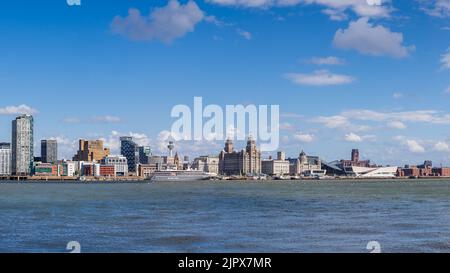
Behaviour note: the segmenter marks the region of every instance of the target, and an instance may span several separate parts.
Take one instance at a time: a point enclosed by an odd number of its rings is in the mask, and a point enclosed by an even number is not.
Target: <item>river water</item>
[[[427,180],[387,181],[320,181],[298,182],[293,181],[253,182],[185,182],[101,184],[71,183],[0,183],[0,252],[66,252],[67,242],[78,241],[82,252],[363,252],[370,252],[365,248],[370,241],[378,241],[382,252],[450,252],[450,180]]]

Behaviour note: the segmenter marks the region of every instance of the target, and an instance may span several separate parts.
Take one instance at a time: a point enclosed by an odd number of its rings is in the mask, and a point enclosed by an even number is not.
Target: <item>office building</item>
[[[31,175],[33,166],[34,158],[34,133],[33,129],[34,123],[33,117],[30,115],[21,115],[15,119],[12,123],[12,163],[11,163],[13,175]]]
[[[285,153],[281,151],[277,153],[277,158],[275,159],[270,158],[265,160],[262,160],[262,173],[265,174],[273,176],[280,176],[289,174],[290,168],[290,163],[289,161],[285,159]]]
[[[73,158],[73,161],[96,162],[98,162],[110,154],[110,152],[109,148],[104,148],[103,140],[94,140],[96,141],[89,140],[85,140],[81,139],[83,140],[79,140],[79,149],[77,153]]]
[[[201,156],[197,158],[195,158],[193,163],[191,167],[192,169],[197,170],[203,171],[208,173],[217,174],[219,173],[219,157],[215,156]]]
[[[60,176],[59,167],[61,166],[49,163],[37,163],[34,167],[34,175],[37,176]]]
[[[140,146],[139,148],[138,146],[139,160],[138,164],[149,164],[151,156],[152,156],[152,151],[150,147],[148,146]]]
[[[102,165],[113,166],[115,167],[115,176],[128,176],[128,171],[129,173],[127,158],[124,156],[107,156],[101,161]]]
[[[138,145],[134,142],[132,137],[122,137],[120,138],[121,146],[121,155],[125,157],[127,159],[128,165],[128,171],[132,172],[136,172],[137,168],[137,164],[139,163],[140,154],[139,153],[139,149]]]
[[[318,171],[322,169],[322,164],[320,158],[316,156],[309,156],[302,150],[298,158],[290,159],[289,158],[290,166],[290,171],[289,171],[291,175],[302,175],[306,173],[311,173],[311,171]]]
[[[0,176],[4,176],[11,175],[11,144],[9,143],[0,143]]]
[[[249,136],[247,143],[246,149],[238,152],[233,149],[233,144],[232,140],[228,139],[225,144],[224,150],[220,152],[219,159],[219,173],[226,175],[236,175],[261,174],[261,155],[260,151],[256,148],[256,142]]]
[[[41,161],[44,163],[56,163],[58,160],[58,156],[57,141],[55,140],[41,140]]]

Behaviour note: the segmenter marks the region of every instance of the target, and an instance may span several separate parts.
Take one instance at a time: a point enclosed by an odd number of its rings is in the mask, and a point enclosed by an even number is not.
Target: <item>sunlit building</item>
[[[102,160],[102,159],[110,154],[110,152],[109,148],[104,148],[104,145],[103,140],[85,140],[81,139],[83,140],[79,140],[79,149],[77,153],[72,160],[76,161],[93,162],[98,162]]]
[[[31,175],[33,166],[34,158],[34,121],[32,115],[21,115],[15,119],[12,123],[12,163],[11,163],[13,175]]]
[[[219,159],[219,173],[226,175],[236,175],[261,174],[261,152],[257,149],[255,140],[249,136],[247,143],[246,150],[236,151],[233,148],[233,143],[230,139],[226,141],[225,145],[224,150],[220,152]]]
[[[0,176],[10,175],[11,173],[11,147],[10,143],[0,143]]]

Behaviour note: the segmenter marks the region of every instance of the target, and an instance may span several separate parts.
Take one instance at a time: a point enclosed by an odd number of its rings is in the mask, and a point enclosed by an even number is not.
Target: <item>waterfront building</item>
[[[114,166],[115,168],[115,172],[114,176],[128,176],[128,171],[129,173],[127,158],[124,156],[107,156],[101,161],[102,165]]]
[[[15,119],[12,123],[12,149],[11,153],[12,161],[11,165],[12,167],[12,175],[31,175],[33,166],[34,158],[34,130],[33,132],[34,122],[32,115],[22,115]]]
[[[139,164],[139,157],[140,159],[139,150],[139,146],[134,142],[132,137],[126,136],[120,138],[121,146],[121,155],[125,157],[126,157],[128,164],[128,171],[132,172],[136,172],[137,168],[137,164]]]
[[[191,167],[192,169],[201,171],[209,173],[218,174],[219,172],[219,157],[215,156],[201,156],[199,157],[194,159],[194,161]]]
[[[436,168],[433,168],[432,171],[434,176],[441,177],[450,177],[450,168],[448,167],[440,167]]]
[[[140,164],[138,168],[138,175],[141,177],[146,178],[150,178],[153,174],[154,172],[162,170],[160,169],[160,165],[155,163],[151,163],[149,164]]]
[[[100,164],[91,162],[83,162],[82,161],[80,170],[81,176],[98,177],[100,176]]]
[[[58,157],[57,140],[41,140],[41,161],[44,163],[56,163],[58,159]]]
[[[37,176],[60,176],[59,167],[59,165],[57,165],[50,163],[36,163],[34,167],[34,175]]]
[[[77,165],[75,162],[69,161],[63,161],[60,165],[62,169],[60,173],[61,176],[69,177],[73,177],[76,175],[77,169]]]
[[[350,174],[355,177],[360,178],[395,178],[397,175],[398,167],[396,166],[384,167],[368,167],[352,166],[346,171]]]
[[[139,162],[137,163],[142,164],[149,164],[151,156],[152,156],[152,151],[150,146],[140,146],[139,148],[138,146]]]
[[[322,162],[318,156],[309,156],[302,150],[298,158],[290,159],[289,158],[290,166],[289,173],[292,175],[302,175],[305,173],[311,173],[311,171],[317,171],[322,170]]]
[[[0,176],[4,176],[11,175],[11,144],[9,143],[0,143]]]
[[[116,177],[117,175],[116,170],[116,166],[114,165],[101,165],[100,164],[99,169],[100,176],[105,177]]]
[[[370,160],[365,160],[361,161],[360,158],[360,154],[358,149],[353,149],[351,153],[351,160],[341,160],[341,162],[340,162],[343,168],[352,167],[352,166],[363,167],[374,167],[370,165]]]
[[[277,158],[275,159],[270,158],[265,160],[262,160],[262,173],[267,175],[276,176],[281,176],[289,174],[290,170],[290,163],[285,157],[285,153],[281,151],[277,153]]]
[[[89,140],[85,140],[81,139],[80,141],[79,139],[79,149],[77,153],[73,158],[73,161],[96,162],[98,162],[102,160],[102,159],[110,154],[110,152],[109,148],[104,148],[103,145],[103,140],[94,140],[96,141]]]
[[[425,161],[423,165],[413,166],[407,165],[402,168],[399,168],[398,171],[397,175],[400,177],[417,177],[438,176],[447,176],[441,174],[445,174],[438,171],[434,171],[435,167],[434,169],[431,161]]]
[[[228,139],[225,144],[224,150],[220,152],[219,157],[219,173],[226,175],[236,175],[261,174],[261,155],[260,151],[256,148],[256,142],[249,136],[247,143],[246,149],[238,152],[233,149],[233,144],[232,140]]]
[[[327,175],[330,176],[345,176],[346,174],[345,170],[343,169],[340,161],[338,160],[334,160],[336,161],[328,162],[329,163],[322,162],[322,169],[325,170]]]

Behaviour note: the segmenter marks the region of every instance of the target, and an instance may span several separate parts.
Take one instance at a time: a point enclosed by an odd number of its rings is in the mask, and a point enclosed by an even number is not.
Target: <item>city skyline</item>
[[[449,10],[444,1],[382,1],[382,6],[370,6],[364,1],[351,1],[339,5],[326,1],[292,1],[290,6],[284,6],[278,1],[179,1],[116,1],[114,6],[86,0],[79,6],[68,6],[63,0],[27,3],[28,10],[21,9],[22,1],[6,1],[0,13],[0,30],[4,36],[0,48],[4,54],[0,72],[0,86],[3,91],[0,106],[0,142],[11,142],[11,121],[17,114],[28,113],[35,117],[35,151],[41,139],[57,139],[60,156],[70,159],[76,150],[78,139],[103,139],[113,154],[120,154],[120,136],[133,136],[139,145],[148,146],[160,153],[166,150],[168,132],[173,121],[169,112],[175,104],[192,104],[194,96],[202,96],[207,104],[279,104],[281,113],[281,150],[285,150],[288,156],[296,156],[301,149],[329,160],[348,157],[348,151],[356,147],[360,148],[362,157],[384,165],[420,164],[426,158],[437,164],[450,165],[450,114],[448,107],[450,100]],[[212,143],[178,143],[178,151],[184,155],[216,154],[223,147],[223,141]],[[174,12],[186,16],[190,25],[164,30],[155,16],[162,20]],[[144,20],[145,28],[137,32],[129,22],[133,15]],[[153,19],[143,18],[151,12]],[[367,33],[374,39],[363,39]]]

